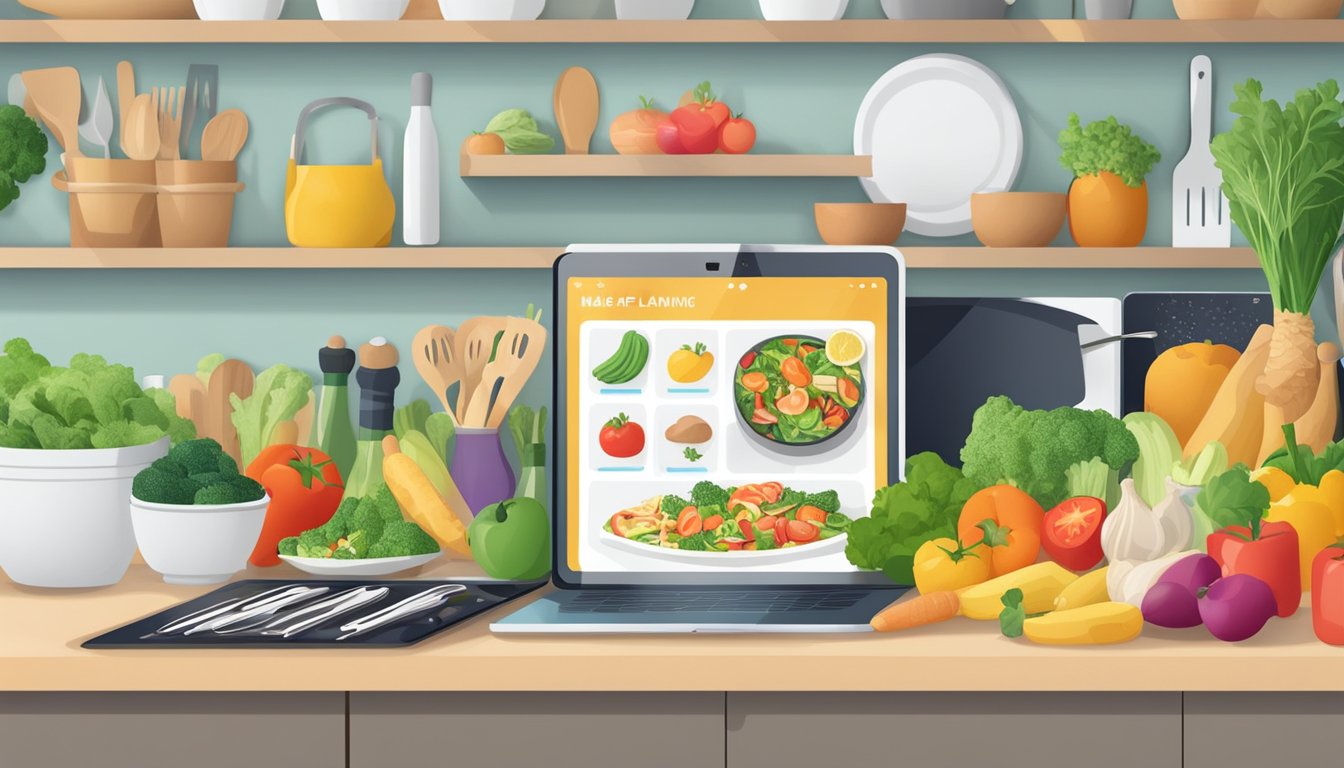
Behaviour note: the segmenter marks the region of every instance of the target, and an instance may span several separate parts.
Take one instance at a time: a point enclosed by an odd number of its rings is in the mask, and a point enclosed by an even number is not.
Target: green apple
[[[506,580],[537,580],[545,577],[550,572],[550,519],[545,507],[532,498],[515,498],[487,507],[476,516],[468,530],[468,542],[475,560],[490,577]]]

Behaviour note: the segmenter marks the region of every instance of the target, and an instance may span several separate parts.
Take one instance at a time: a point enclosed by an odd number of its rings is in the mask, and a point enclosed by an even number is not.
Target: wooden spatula
[[[133,65],[128,61],[122,61],[117,64],[116,73],[118,112],[118,120],[121,131],[120,139],[122,151],[126,154],[126,127],[128,123],[130,110],[136,96],[136,85]]]
[[[455,341],[459,357],[463,362],[463,373],[459,390],[456,414],[462,426],[479,428],[484,426],[483,422],[471,422],[466,415],[471,407],[470,402],[479,386],[493,351],[495,338],[505,330],[508,320],[503,317],[477,317],[466,321],[458,327]]]
[[[509,318],[508,326],[497,352],[496,359],[506,361],[500,376],[499,390],[490,409],[486,424],[488,428],[499,429],[506,417],[509,410],[536,369],[546,345],[547,331],[540,323],[520,318]]]
[[[556,84],[554,95],[554,108],[557,124],[563,140],[566,154],[587,154],[598,123],[600,107],[600,96],[595,78],[589,70],[581,67],[573,67],[562,73]]]
[[[245,399],[251,396],[255,381],[254,373],[248,365],[236,359],[231,359],[223,362],[213,371],[206,392],[203,437],[214,438],[235,461],[241,461],[241,449],[237,430],[232,421],[233,408],[230,399],[231,393]]]
[[[457,355],[456,342],[456,332],[450,327],[439,325],[431,325],[420,330],[414,338],[412,352],[415,366],[421,377],[436,395],[445,409],[459,426],[456,413],[450,404],[448,393],[449,388],[461,381],[464,371],[463,360]]]
[[[78,71],[72,67],[52,68],[22,72],[22,79],[31,100],[40,117],[50,130],[67,155],[74,157],[83,157],[79,145],[78,128],[82,88]]]

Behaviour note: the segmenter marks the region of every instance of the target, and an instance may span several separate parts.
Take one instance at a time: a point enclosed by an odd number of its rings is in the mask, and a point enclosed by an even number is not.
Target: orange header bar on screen
[[[594,321],[618,321],[636,323],[643,321],[779,321],[779,333],[790,333],[794,325],[809,322],[871,322],[875,327],[875,342],[870,352],[874,374],[870,385],[868,402],[875,412],[876,478],[879,486],[885,485],[888,457],[886,356],[888,344],[888,285],[884,278],[825,277],[685,278],[613,277],[571,278],[567,287],[567,358],[564,369],[568,388],[567,407],[570,431],[576,428],[580,392],[587,372],[580,369],[578,353],[581,325]],[[567,560],[571,570],[579,572],[578,525],[580,489],[576,479],[579,459],[578,440],[571,434],[567,440]]]

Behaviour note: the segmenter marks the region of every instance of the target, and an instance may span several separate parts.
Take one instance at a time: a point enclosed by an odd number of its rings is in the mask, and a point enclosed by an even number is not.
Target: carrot
[[[1269,356],[1263,373],[1257,381],[1257,390],[1265,397],[1266,401],[1283,409],[1287,421],[1295,422],[1307,412],[1316,396],[1320,375],[1314,324],[1308,315],[1276,309],[1274,319],[1274,330],[1270,343]]]
[[[891,632],[933,624],[952,619],[959,613],[959,598],[955,592],[944,591],[920,595],[910,600],[895,603],[882,611],[871,620],[871,625],[877,632]]]
[[[1338,365],[1340,350],[1335,344],[1327,342],[1317,347],[1317,357],[1320,373],[1317,391],[1311,406],[1296,423],[1299,444],[1310,446],[1314,452],[1319,454],[1333,440],[1339,412],[1338,381]]]

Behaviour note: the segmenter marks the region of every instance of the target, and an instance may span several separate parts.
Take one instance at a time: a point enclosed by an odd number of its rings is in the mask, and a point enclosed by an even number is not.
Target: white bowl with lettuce
[[[134,475],[167,452],[171,441],[194,437],[194,425],[177,416],[172,396],[164,390],[141,390],[130,367],[112,364],[97,355],[75,354],[68,367],[54,366],[21,338],[7,341],[0,357],[0,531],[0,568],[16,583],[32,587],[81,588],[108,586],[121,580],[137,549],[128,506]]]

